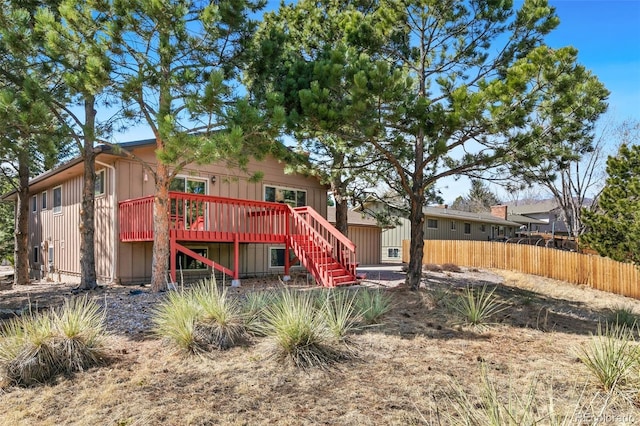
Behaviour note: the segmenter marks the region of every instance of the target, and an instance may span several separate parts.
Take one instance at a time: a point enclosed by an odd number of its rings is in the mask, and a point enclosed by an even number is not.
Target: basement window
[[[399,258],[399,248],[388,248],[388,257],[391,258]]]
[[[189,271],[190,270],[207,270],[209,266],[198,260],[197,260],[179,251],[176,256],[176,266],[177,270]],[[208,258],[208,248],[200,248],[186,247],[190,250],[203,257]]]
[[[285,248],[273,247],[269,247],[269,268],[283,268],[285,265]],[[294,258],[295,256],[292,250],[290,250],[290,259]]]

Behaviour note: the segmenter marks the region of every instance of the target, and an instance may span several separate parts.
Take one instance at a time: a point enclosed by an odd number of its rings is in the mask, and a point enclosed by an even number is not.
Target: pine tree
[[[582,241],[601,255],[619,261],[640,264],[640,145],[622,145],[617,155],[608,159],[607,164],[608,177],[604,188],[597,202],[597,207],[595,211],[583,210],[583,221],[588,230],[584,235]]]

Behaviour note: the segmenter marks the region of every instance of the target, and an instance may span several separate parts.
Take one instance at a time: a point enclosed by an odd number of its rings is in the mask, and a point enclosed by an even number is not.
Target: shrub
[[[588,343],[580,347],[578,357],[594,376],[604,390],[608,391],[625,382],[633,366],[639,359],[638,349],[632,344],[633,333],[630,328],[607,324],[604,327],[599,323],[596,335],[592,337]]]
[[[275,300],[266,310],[264,316],[265,320],[262,333],[272,339],[271,351],[273,356],[280,361],[290,361],[297,367],[326,367],[342,357],[342,353],[333,347],[331,335],[326,325],[324,316],[318,314],[315,305],[315,295],[311,292],[301,292],[288,289],[281,291]]]
[[[441,266],[434,264],[427,264],[423,265],[423,271],[438,272],[442,272],[443,270]]]
[[[442,265],[441,269],[444,271],[457,273],[461,273],[463,271],[462,270],[459,266],[452,263],[446,263]]]
[[[0,364],[2,368],[4,381],[10,384],[29,386],[50,381],[59,375],[77,372],[103,363],[106,359],[105,343],[107,334],[104,325],[104,316],[100,312],[100,306],[84,297],[66,300],[63,306],[55,310],[38,314],[31,312],[21,317],[11,319],[2,328],[0,343]]]
[[[380,290],[376,290],[364,289],[357,292],[355,304],[358,314],[366,324],[378,324],[383,316],[391,310],[391,299],[388,294]]]
[[[229,348],[242,338],[245,332],[245,322],[243,314],[237,302],[228,297],[226,289],[219,290],[214,279],[203,281],[190,290],[182,292],[171,292],[166,300],[160,304],[154,314],[153,319],[156,335],[169,340],[181,350],[191,354],[208,352],[213,348],[220,350]]]
[[[471,325],[475,327],[482,328],[490,325],[489,318],[507,308],[494,296],[495,288],[488,290],[487,285],[483,285],[481,289],[475,289],[471,287],[467,287],[464,291],[462,295],[452,302],[451,309],[461,317],[462,322]]]

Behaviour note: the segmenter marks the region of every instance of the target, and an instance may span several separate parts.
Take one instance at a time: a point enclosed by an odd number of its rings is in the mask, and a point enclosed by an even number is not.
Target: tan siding
[[[83,183],[82,176],[75,176],[65,181],[60,185],[46,187],[47,195],[47,209],[43,210],[41,204],[42,191],[37,193],[39,200],[37,213],[30,216],[30,247],[36,246],[41,247],[44,240],[53,250],[54,257],[52,262],[55,273],[48,277],[55,280],[72,277],[78,277],[80,273],[80,235],[79,231],[80,215],[80,204]],[[113,232],[111,184],[111,170],[105,170],[105,195],[96,198],[95,225],[96,245],[95,249],[96,263],[96,271],[100,281],[105,281],[112,274],[113,256]],[[31,265],[33,277],[40,278],[40,266],[49,261],[47,253],[40,249],[38,264]],[[62,204],[60,213],[53,213],[53,188],[61,187]],[[31,248],[30,259],[33,259],[33,248]],[[101,171],[101,166],[96,168]]]
[[[399,224],[393,228],[383,229],[381,235],[381,262],[386,263],[401,262],[402,256],[402,240],[406,239],[410,239],[410,223],[408,219],[404,218],[398,218]],[[399,257],[389,257],[389,248],[394,249],[398,249]]]
[[[356,246],[356,260],[361,265],[376,265],[380,263],[380,253],[381,235],[380,228],[374,227],[368,227],[351,225],[349,228],[349,237]]]
[[[314,178],[309,178],[299,175],[288,175],[284,173],[284,165],[273,158],[267,158],[262,162],[251,161],[247,167],[251,173],[258,171],[263,172],[263,180],[256,182],[249,182],[248,176],[237,170],[228,168],[223,164],[214,164],[198,166],[190,166],[181,171],[178,175],[202,178],[207,181],[207,193],[210,195],[263,201],[264,197],[264,185],[270,185],[307,191],[307,203],[325,217],[327,212],[326,201],[326,188]],[[134,279],[142,281],[150,279],[151,263],[151,244],[128,244],[118,243],[118,275],[123,282],[128,282]],[[149,175],[144,179],[145,172],[139,163],[128,159],[120,159],[116,165],[118,172],[118,199],[122,200],[154,194],[153,178]],[[242,276],[261,275],[280,272],[278,270],[269,268],[269,244],[241,244],[240,249],[240,272]],[[209,244],[209,258],[226,267],[233,269],[233,244]],[[135,154],[148,161],[154,161],[153,150],[147,148]],[[212,176],[215,176],[215,183],[212,183]],[[203,244],[194,244],[194,246],[203,246]],[[212,211],[210,215],[216,214]]]

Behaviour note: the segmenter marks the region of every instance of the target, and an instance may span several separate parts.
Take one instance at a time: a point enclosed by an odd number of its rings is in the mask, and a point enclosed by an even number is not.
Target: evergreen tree
[[[496,194],[491,191],[487,184],[477,179],[472,179],[469,194],[465,197],[458,197],[454,202],[451,207],[453,209],[470,212],[491,212],[491,206],[500,204],[500,201]]]
[[[622,145],[617,155],[607,160],[607,169],[608,177],[604,188],[597,202],[597,209],[593,211],[583,210],[583,221],[587,229],[582,241],[600,254],[622,262],[631,262],[640,265],[640,145]]]

